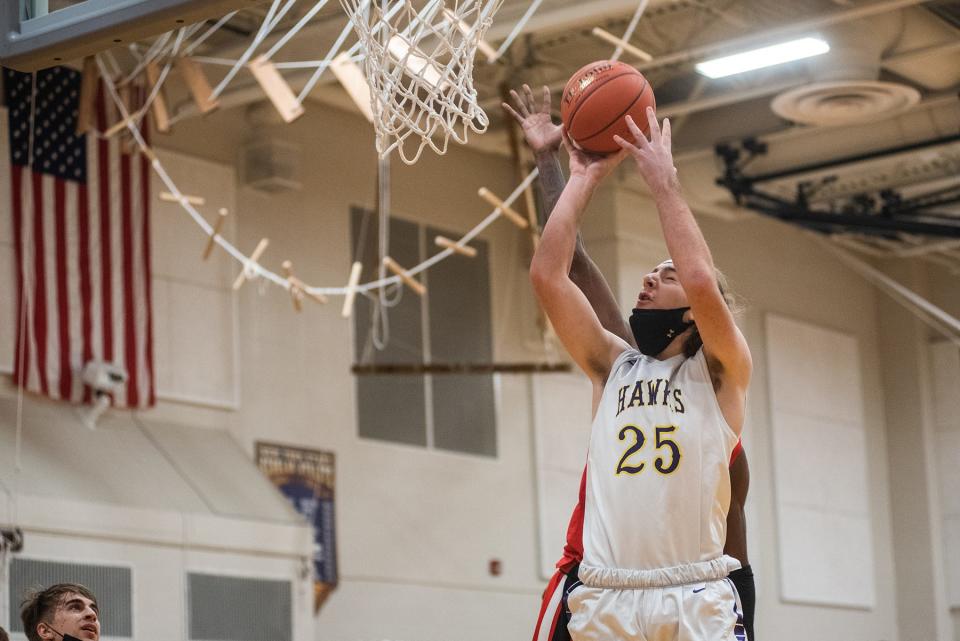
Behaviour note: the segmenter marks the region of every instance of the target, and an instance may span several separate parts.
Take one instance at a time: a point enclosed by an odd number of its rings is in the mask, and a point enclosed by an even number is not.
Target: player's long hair
[[[722,296],[728,307],[735,316],[742,311],[739,301],[731,292],[728,281],[724,273],[714,267],[718,288]],[[683,353],[686,358],[693,357],[703,345],[703,342],[698,329],[694,324],[691,333],[684,342],[683,347]]]

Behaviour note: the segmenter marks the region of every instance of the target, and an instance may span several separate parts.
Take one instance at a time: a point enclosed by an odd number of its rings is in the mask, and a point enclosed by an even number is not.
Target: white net
[[[479,43],[503,0],[453,0],[449,3],[439,0],[340,0],[362,44],[364,55],[364,70],[370,89],[374,124],[377,135],[377,149],[382,157],[396,149],[404,163],[415,164],[426,145],[440,155],[446,152],[450,137],[462,144],[467,142],[469,130],[482,134],[488,126],[488,118],[478,104],[472,78],[474,57]]]

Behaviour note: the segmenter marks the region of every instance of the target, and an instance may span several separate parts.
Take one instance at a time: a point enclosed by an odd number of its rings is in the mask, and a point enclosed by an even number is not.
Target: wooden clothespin
[[[233,283],[233,290],[239,290],[247,280],[255,276],[254,266],[262,255],[269,244],[268,238],[262,238],[249,258],[246,259],[242,270]]]
[[[485,187],[481,187],[478,191],[478,195],[496,208],[516,225],[523,230],[529,226],[528,221],[521,215],[510,207]]]
[[[358,261],[353,263],[348,281],[344,303],[341,314],[344,318],[348,318],[352,315],[353,306],[362,269],[362,263]]]
[[[626,51],[646,62],[653,61],[653,56],[642,50],[621,39],[599,27],[593,27],[592,34],[606,41],[611,44],[621,47]]]
[[[250,70],[285,122],[291,123],[304,113],[304,108],[298,101],[296,96],[275,66],[273,62],[262,55],[247,64]]]
[[[164,191],[159,196],[161,200],[168,202],[187,202],[194,206],[204,206],[206,202],[204,197],[181,194],[178,196],[170,192]]]
[[[202,256],[204,261],[208,260],[211,254],[215,244],[215,239],[221,232],[224,223],[228,215],[228,212],[226,208],[221,208],[218,213],[218,216],[211,233]]]
[[[120,121],[109,128],[104,134],[108,138],[120,133],[121,151],[124,155],[132,153],[134,141],[132,135],[129,131],[128,125],[135,127],[139,126],[139,120],[143,114],[143,110],[134,110],[134,93],[137,88],[131,81],[124,83],[118,84],[118,91],[120,99],[127,116]]]
[[[294,275],[292,261],[286,260],[281,264],[289,285],[289,291],[294,308],[298,312],[302,311],[302,301],[304,296],[308,296],[319,303],[327,303],[327,298],[323,295],[312,293],[308,291],[308,286]]]
[[[206,76],[198,64],[188,57],[178,57],[176,63],[176,67],[183,77],[201,113],[207,113],[215,109],[219,106],[218,100],[211,97],[212,90]]]
[[[416,280],[394,260],[390,256],[385,256],[383,262],[393,273],[400,277],[400,279],[418,295],[423,296],[426,291],[426,287]]]
[[[170,128],[170,123],[169,112],[167,108],[163,91],[162,89],[157,92],[151,105],[151,111],[153,115],[156,130],[161,133],[167,133]],[[146,74],[151,91],[159,83],[160,77],[160,70],[159,65],[154,62],[149,62],[146,67]]]
[[[87,56],[83,62],[81,85],[78,107],[78,113],[75,132],[79,135],[85,133],[94,126],[96,97],[98,88],[99,72],[96,61],[95,56]]]
[[[372,111],[370,89],[363,72],[359,65],[353,61],[348,53],[344,52],[336,56],[329,67],[365,118],[372,123],[374,118]]]
[[[468,245],[464,245],[440,235],[435,238],[435,244],[445,248],[450,249],[456,253],[472,258],[477,257],[477,251],[475,248]]]
[[[110,138],[126,128],[128,124],[136,120],[140,116],[140,112],[128,112],[128,116],[109,127],[103,134],[105,138]]]
[[[470,27],[464,21],[457,17],[455,13],[447,8],[443,8],[444,13],[448,19],[455,24],[464,36],[470,36]],[[499,57],[497,51],[483,39],[479,39],[478,44],[478,48],[486,57],[488,63],[494,63]]]
[[[420,79],[438,89],[443,90],[450,86],[450,80],[444,78],[443,69],[430,57],[413,43],[410,36],[397,33],[387,41],[387,50],[395,61],[404,61],[404,65],[411,75]]]

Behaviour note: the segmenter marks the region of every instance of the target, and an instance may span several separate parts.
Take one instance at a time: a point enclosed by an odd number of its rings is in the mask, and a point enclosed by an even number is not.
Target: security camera
[[[98,394],[111,392],[117,389],[127,381],[128,375],[125,369],[120,366],[113,363],[107,363],[100,361],[88,361],[85,365],[82,372],[82,379],[85,384],[89,386]]]
[[[93,405],[80,417],[84,424],[91,430],[95,429],[97,422],[102,414],[110,407],[111,401],[109,394],[117,389],[127,381],[128,375],[125,369],[116,364],[99,361],[88,361],[83,368],[81,377],[84,383],[94,390],[95,399]]]
[[[22,529],[18,528],[4,528],[0,529],[0,554],[6,551],[16,553],[22,551],[24,540]]]

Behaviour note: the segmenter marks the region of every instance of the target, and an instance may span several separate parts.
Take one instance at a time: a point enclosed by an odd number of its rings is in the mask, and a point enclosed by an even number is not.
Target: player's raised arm
[[[570,156],[570,177],[545,227],[542,238],[531,265],[531,279],[540,303],[550,319],[559,337],[574,359],[596,385],[603,385],[613,361],[628,345],[621,339],[604,329],[583,293],[571,280],[569,274],[580,222],[591,197],[599,182],[614,169],[624,157],[623,153],[606,156],[589,156],[567,145]]]
[[[671,133],[669,120],[665,120],[662,132],[652,109],[647,109],[651,140],[645,137],[631,118],[626,118],[634,141],[615,138],[621,147],[630,153],[636,162],[637,169],[648,185],[656,204],[665,240],[679,278],[689,300],[694,320],[702,338],[708,359],[719,364],[719,371],[714,374],[724,383],[731,383],[735,389],[745,392],[751,374],[752,364],[748,347],[718,286],[716,272],[710,251],[689,207],[683,198],[671,151]]]
[[[553,123],[551,116],[552,99],[550,89],[544,85],[539,105],[530,86],[525,84],[518,90],[511,90],[514,107],[505,102],[502,106],[520,124],[525,140],[533,153],[539,172],[539,184],[544,214],[539,222],[544,227],[566,184],[558,154],[562,140],[561,127]],[[613,293],[602,273],[587,253],[580,233],[578,231],[569,276],[574,283],[583,292],[603,327],[635,348],[635,339],[629,330]]]

